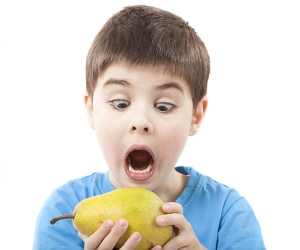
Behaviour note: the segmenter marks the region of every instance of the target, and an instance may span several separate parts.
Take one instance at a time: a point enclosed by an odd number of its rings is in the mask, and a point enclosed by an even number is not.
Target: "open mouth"
[[[138,180],[145,180],[151,177],[153,173],[154,165],[154,161],[152,155],[147,151],[143,149],[135,149],[129,153],[126,159],[126,172],[131,179]]]

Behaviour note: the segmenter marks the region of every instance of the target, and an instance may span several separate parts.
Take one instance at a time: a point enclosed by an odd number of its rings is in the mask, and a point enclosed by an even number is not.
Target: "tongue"
[[[151,160],[151,156],[147,151],[141,150],[134,150],[136,151],[132,151],[129,155],[131,166],[136,170],[142,170],[146,169],[149,165]]]

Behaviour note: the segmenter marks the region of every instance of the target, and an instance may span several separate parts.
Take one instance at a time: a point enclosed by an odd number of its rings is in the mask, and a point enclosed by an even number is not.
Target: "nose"
[[[149,134],[153,132],[153,126],[152,124],[146,115],[140,115],[135,117],[130,121],[129,125],[129,129],[128,127],[130,133],[144,133]]]

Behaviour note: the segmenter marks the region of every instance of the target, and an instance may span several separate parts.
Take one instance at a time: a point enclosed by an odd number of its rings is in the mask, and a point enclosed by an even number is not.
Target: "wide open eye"
[[[119,110],[121,110],[126,109],[129,105],[130,107],[130,102],[125,100],[119,99],[115,100],[112,100],[111,103],[113,106],[115,108]]]
[[[160,112],[165,113],[172,111],[175,106],[173,104],[164,102],[159,102],[161,103],[157,103],[155,104],[155,108],[157,108]]]

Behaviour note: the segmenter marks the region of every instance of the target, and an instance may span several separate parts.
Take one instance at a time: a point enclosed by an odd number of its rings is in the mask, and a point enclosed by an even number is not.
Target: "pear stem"
[[[73,214],[66,214],[68,215],[64,215],[53,218],[50,222],[51,225],[53,225],[58,221],[64,219],[74,219],[75,217],[75,215]]]

